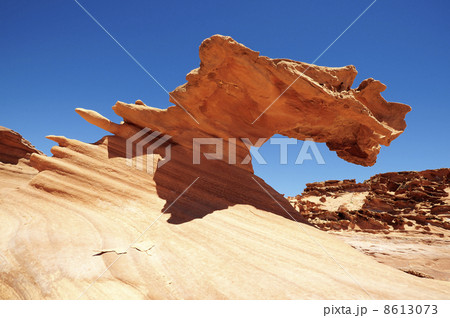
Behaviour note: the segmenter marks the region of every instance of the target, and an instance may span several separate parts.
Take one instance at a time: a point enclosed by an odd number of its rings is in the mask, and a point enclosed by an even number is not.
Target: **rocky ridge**
[[[326,230],[351,230],[388,232],[393,230],[400,231],[418,231],[424,233],[430,232],[430,226],[443,229],[450,230],[450,206],[448,202],[450,190],[450,169],[445,168],[435,170],[396,172],[378,174],[361,183],[356,183],[354,179],[350,180],[332,180],[307,184],[303,194],[289,199],[303,216],[320,228]],[[341,202],[342,197],[346,198],[348,202]]]

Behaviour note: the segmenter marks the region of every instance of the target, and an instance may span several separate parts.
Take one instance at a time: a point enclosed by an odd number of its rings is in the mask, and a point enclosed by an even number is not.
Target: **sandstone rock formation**
[[[10,164],[17,164],[21,160],[24,162],[30,159],[32,153],[41,154],[43,153],[36,149],[31,145],[31,143],[25,139],[18,133],[14,131],[4,127],[0,126],[0,162]]]
[[[228,37],[216,35],[204,41],[200,47],[201,66],[187,74],[187,83],[170,92],[171,100],[176,105],[163,110],[146,106],[141,102],[134,104],[119,102],[113,107],[115,113],[123,118],[125,123],[121,125],[114,124],[95,112],[79,109],[78,113],[91,123],[122,137],[127,138],[136,131],[132,127],[145,127],[173,136],[173,141],[187,147],[192,147],[192,138],[206,137],[237,138],[238,164],[247,156],[248,150],[239,138],[244,137],[255,143],[258,138],[269,138],[276,133],[302,140],[309,138],[317,142],[324,142],[342,158],[350,162],[366,166],[374,165],[381,144],[387,146],[402,133],[406,126],[404,119],[410,107],[403,104],[385,101],[380,94],[387,86],[373,79],[366,79],[355,89],[350,89],[357,74],[354,66],[335,68],[323,67],[285,59],[272,59],[262,56]],[[183,109],[189,112],[189,117]]]
[[[188,83],[171,92],[171,101],[179,105],[163,110],[149,107],[139,100],[135,104],[117,103],[112,109],[125,120],[117,125],[95,112],[83,109],[76,110],[86,120],[112,133],[92,145],[59,136],[48,136],[59,145],[52,148],[53,158],[34,153],[29,163],[40,172],[27,184],[0,196],[0,298],[64,298],[204,299],[378,298],[449,298],[449,283],[418,278],[379,263],[326,233],[310,226],[282,196],[253,174],[248,157],[248,146],[238,138],[248,138],[252,144],[260,137],[267,138],[277,133],[301,139],[310,138],[325,143],[345,160],[365,165],[374,164],[380,145],[387,145],[405,129],[404,116],[410,106],[384,101],[379,94],[385,87],[375,80],[365,80],[358,89],[349,89],[356,74],[354,67],[328,68],[282,59],[273,60],[259,55],[228,37],[216,36],[204,41],[200,48],[201,66],[187,75]],[[141,158],[154,163],[167,156],[166,145],[171,147],[171,160],[150,173],[128,165],[126,141],[144,128],[160,132],[161,147],[150,154],[131,153],[135,161]],[[226,139],[223,160],[208,160],[202,155],[200,164],[193,164],[193,137],[218,137]],[[300,77],[283,96],[253,124],[254,120],[296,77]],[[229,154],[234,146],[237,152],[236,165]],[[202,153],[214,152],[214,147],[203,147]],[[135,142],[148,142],[146,134]],[[173,136],[170,140],[162,139],[163,134]]]
[[[303,194],[289,200],[309,222],[324,230],[345,232],[334,233],[345,237],[346,241],[383,262],[405,270],[423,274],[428,277],[450,280],[450,169],[443,168],[435,170],[397,172],[378,174],[362,183],[357,183],[353,180],[332,180],[307,184]],[[374,234],[351,234],[349,232],[362,232]]]
[[[7,128],[0,126],[0,191],[6,191],[6,189],[14,188],[27,183],[32,177],[36,175],[38,171],[29,165],[29,159],[33,153],[40,154],[43,153],[33,147],[30,142],[25,139],[18,133]]]

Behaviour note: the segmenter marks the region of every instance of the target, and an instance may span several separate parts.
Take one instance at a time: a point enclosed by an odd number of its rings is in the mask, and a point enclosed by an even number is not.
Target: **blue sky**
[[[139,99],[154,107],[165,108],[170,105],[167,94],[124,53],[72,0],[50,1],[1,0],[0,5],[0,125],[16,130],[47,154],[54,143],[44,138],[47,134],[62,135],[87,142],[95,142],[106,133],[87,123],[73,111],[77,107],[93,109],[116,121],[121,121],[110,108],[117,100],[132,102]],[[368,168],[350,164],[338,158],[323,145],[318,146],[327,164],[318,166],[313,160],[301,165],[293,165],[301,145],[289,147],[288,165],[279,165],[279,146],[266,143],[260,150],[268,165],[255,165],[255,172],[280,192],[289,195],[300,193],[305,183],[330,179],[356,178],[361,181],[379,172],[432,169],[449,166],[450,151],[449,146],[450,91],[448,79],[450,72],[450,20],[448,16],[450,5],[448,1],[378,0],[315,64],[333,66],[355,65],[359,73],[355,82],[356,87],[364,78],[373,77],[389,86],[382,94],[387,100],[409,104],[414,109],[406,117],[408,126],[405,132],[388,147],[383,147],[375,166]],[[372,2],[363,0],[293,1],[108,1],[79,0],[82,5],[170,91],[185,82],[185,75],[199,64],[198,47],[202,40],[214,34],[228,35],[265,56],[311,62]]]

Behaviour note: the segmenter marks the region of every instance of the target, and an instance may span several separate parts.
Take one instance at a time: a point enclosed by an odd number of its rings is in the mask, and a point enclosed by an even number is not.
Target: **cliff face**
[[[303,217],[319,228],[330,232],[379,261],[420,276],[445,280],[450,280],[450,169],[445,168],[435,170],[396,172],[379,174],[362,183],[357,183],[353,180],[332,180],[307,184],[303,194],[289,199]]]
[[[310,226],[282,196],[253,174],[248,155],[248,146],[240,138],[247,138],[254,144],[259,137],[267,138],[277,133],[301,139],[310,138],[325,143],[346,160],[365,165],[374,164],[380,145],[387,145],[405,129],[404,117],[410,106],[385,101],[379,96],[385,85],[373,80],[366,80],[355,90],[349,89],[356,73],[353,66],[341,68],[326,68],[293,61],[263,57],[228,37],[216,36],[204,41],[200,48],[201,66],[187,75],[187,83],[171,93],[171,101],[178,104],[165,110],[150,107],[138,100],[134,105],[118,102],[112,109],[125,120],[119,125],[93,111],[77,108],[78,113],[89,122],[113,133],[92,145],[60,136],[48,136],[59,145],[52,148],[53,158],[33,153],[29,164],[39,172],[27,184],[0,195],[0,298],[64,298],[200,299],[383,298],[449,298],[449,283],[420,279],[379,263],[324,232]],[[167,156],[166,147],[170,146],[172,159],[149,173],[129,163],[128,141],[147,128],[160,133],[157,139],[161,146],[152,153],[132,153],[133,160],[143,159],[155,163]],[[202,148],[201,164],[193,164],[193,138],[218,137],[224,139],[224,157],[220,160],[205,160],[204,153],[215,152],[213,147]],[[259,115],[298,77],[294,84],[258,119]],[[230,163],[230,147],[236,147],[236,163]],[[149,142],[146,134],[135,142]]]

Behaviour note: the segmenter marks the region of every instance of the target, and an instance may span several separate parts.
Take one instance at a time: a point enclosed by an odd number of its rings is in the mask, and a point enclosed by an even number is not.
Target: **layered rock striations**
[[[186,83],[170,94],[171,101],[177,105],[164,110],[150,107],[138,100],[134,105],[118,102],[112,109],[125,120],[117,125],[96,112],[84,109],[76,110],[83,118],[113,134],[91,144],[59,136],[48,136],[59,145],[52,148],[52,157],[32,153],[29,163],[40,172],[28,183],[0,197],[0,271],[0,298],[60,298],[201,299],[384,298],[450,298],[449,283],[420,279],[379,263],[352,248],[347,244],[309,225],[285,199],[252,172],[248,146],[241,138],[247,138],[250,143],[277,133],[296,138],[325,142],[345,160],[364,165],[373,165],[381,145],[389,145],[405,128],[404,117],[410,106],[385,102],[380,95],[384,85],[371,79],[365,81],[356,89],[350,89],[356,72],[353,67],[327,68],[288,60],[263,57],[228,37],[214,36],[203,42],[200,48],[201,67],[188,74]],[[193,162],[193,138],[223,137],[225,146],[223,160],[207,160],[203,154],[214,152],[213,145],[203,147],[200,165]],[[161,145],[151,153],[139,154],[136,150],[127,152],[127,141],[148,127]],[[172,158],[149,173],[137,164],[140,159],[156,164],[167,157],[169,147]],[[149,144],[148,135],[143,135],[135,142]],[[261,113],[285,90],[284,94],[260,117]],[[236,146],[236,158],[229,155]]]
[[[0,126],[0,162],[7,164],[17,164],[20,160],[24,161],[29,160],[33,153],[43,154],[33,146],[29,141],[25,139],[18,133],[12,130],[5,127]]]
[[[33,146],[32,146],[30,142],[23,138],[19,133],[4,127],[0,126],[0,190],[5,191],[8,189],[14,188],[27,183],[32,177],[36,175],[38,171],[30,166],[29,160],[32,154],[43,154]]]

